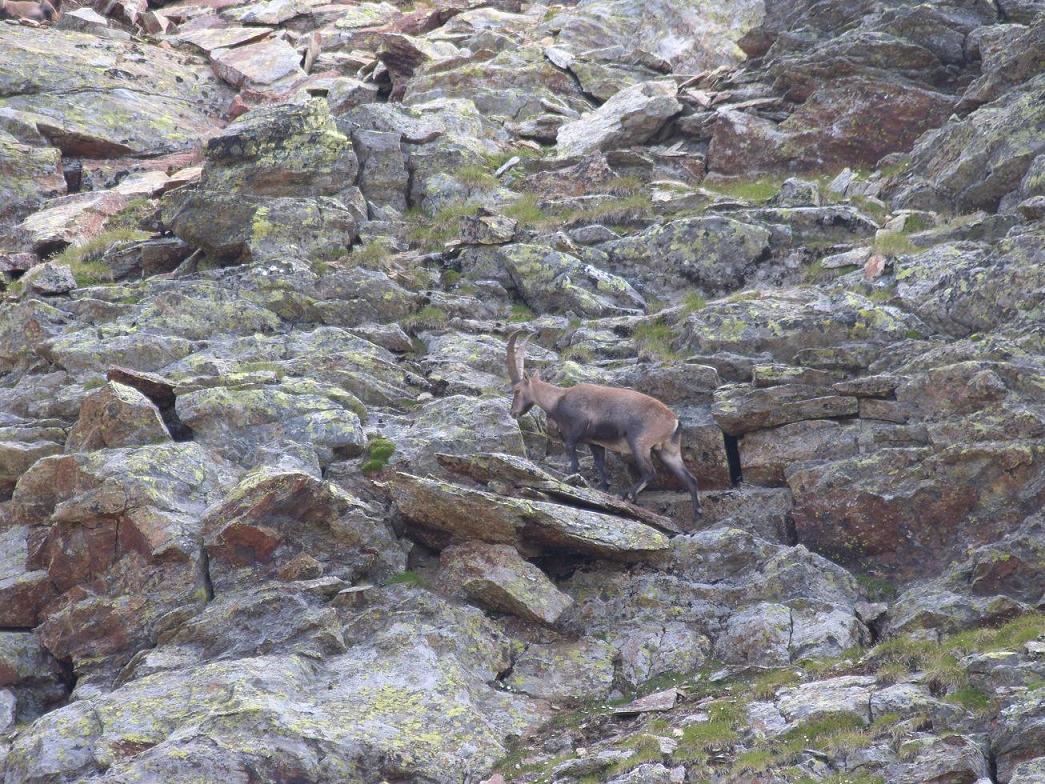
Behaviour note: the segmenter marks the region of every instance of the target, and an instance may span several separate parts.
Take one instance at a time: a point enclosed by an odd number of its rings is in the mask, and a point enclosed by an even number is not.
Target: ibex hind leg
[[[702,510],[699,495],[699,487],[697,479],[692,475],[686,466],[681,453],[681,444],[676,434],[672,439],[660,445],[658,449],[658,456],[675,477],[685,486],[691,497],[694,521],[698,520],[702,514]]]
[[[629,445],[637,467],[640,473],[640,480],[622,495],[621,499],[635,501],[638,495],[656,475],[656,470],[651,457],[651,448],[637,443],[629,438]]]

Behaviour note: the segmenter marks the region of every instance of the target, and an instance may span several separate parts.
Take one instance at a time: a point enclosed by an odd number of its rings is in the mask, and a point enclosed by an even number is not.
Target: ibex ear
[[[531,371],[528,375],[531,380],[540,380],[540,373],[539,369],[534,369],[536,370]]]

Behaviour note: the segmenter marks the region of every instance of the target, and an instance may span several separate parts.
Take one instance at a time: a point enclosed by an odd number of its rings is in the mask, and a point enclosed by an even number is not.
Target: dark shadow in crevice
[[[724,443],[729,469],[731,483],[735,486],[739,484],[743,481],[742,470],[739,451],[739,441],[737,437],[723,432]]]

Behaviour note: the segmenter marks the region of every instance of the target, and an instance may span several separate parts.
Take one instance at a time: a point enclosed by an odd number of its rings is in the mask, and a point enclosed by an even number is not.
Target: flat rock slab
[[[185,58],[183,53],[130,41],[115,40],[68,30],[4,26],[2,49],[5,55],[0,70],[0,107],[31,113],[39,132],[67,156],[105,158],[127,155],[154,156],[193,148],[224,122],[221,117],[230,97],[229,91],[203,65]]]
[[[855,397],[836,395],[832,390],[798,384],[784,384],[777,386],[755,389],[745,385],[729,385],[716,390],[712,413],[719,426],[728,434],[739,435],[755,430],[806,420],[848,416],[858,414],[858,403]]]
[[[300,67],[300,57],[296,50],[285,41],[278,39],[271,39],[231,49],[220,49],[212,52],[212,69],[221,79],[236,87],[247,85],[270,85],[289,76],[305,76]]]
[[[527,620],[553,625],[573,603],[572,598],[558,590],[539,568],[522,558],[513,546],[491,544],[480,542],[449,546],[441,552],[442,578],[447,585],[488,608],[510,613]]]
[[[843,676],[801,685],[779,692],[777,698],[777,707],[786,719],[793,723],[806,721],[817,716],[842,713],[857,715],[865,724],[870,722],[870,699],[875,690],[875,678],[871,676]]]
[[[684,531],[674,520],[618,498],[614,495],[597,490],[569,485],[525,458],[503,453],[487,453],[464,456],[437,454],[437,459],[442,466],[460,475],[484,483],[494,480],[507,481],[519,488],[527,488],[535,490],[551,499],[623,517],[627,517],[670,533],[680,533]]]
[[[449,534],[453,541],[478,540],[496,544],[523,545],[527,543],[620,560],[640,559],[668,548],[668,539],[656,530],[636,522],[592,511],[573,508],[545,502],[510,498],[399,472],[388,486],[402,515],[417,524]]]
[[[247,27],[228,27],[224,28],[213,28],[191,31],[176,36],[174,40],[190,44],[207,54],[219,49],[230,48],[257,41],[269,35],[271,31],[267,28]]]

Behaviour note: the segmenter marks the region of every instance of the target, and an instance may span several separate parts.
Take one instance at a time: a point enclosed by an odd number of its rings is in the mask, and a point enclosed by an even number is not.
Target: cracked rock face
[[[303,0],[123,1],[67,13],[59,25],[0,22],[0,773],[3,784],[117,784],[200,781],[387,784],[842,784],[1027,784],[1045,771],[1043,594],[1045,206],[1040,7],[1030,0],[900,5],[863,0],[586,0],[558,6],[516,0],[334,3]],[[661,400],[678,417],[679,452],[699,485],[703,516],[660,456],[636,500],[622,494],[640,479],[629,453],[645,422],[630,406],[577,410],[579,472],[572,471],[569,424],[537,407],[513,417],[506,348],[517,329],[529,334],[524,366],[565,395],[578,383],[633,389]]]

